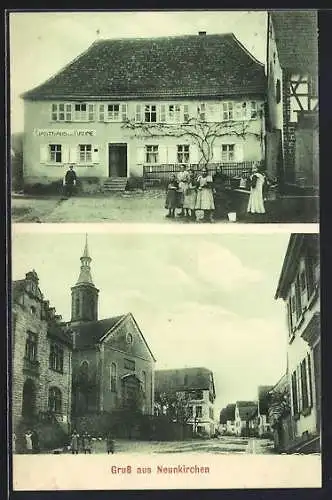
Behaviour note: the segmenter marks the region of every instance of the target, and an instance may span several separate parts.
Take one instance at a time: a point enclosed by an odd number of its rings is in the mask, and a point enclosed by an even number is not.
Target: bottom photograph
[[[320,386],[320,291],[319,235],[315,234],[151,234],[23,232],[16,225],[12,239],[12,320],[10,346],[12,351],[11,398],[13,477],[22,475],[29,460],[37,469],[27,478],[26,489],[34,489],[33,476],[42,482],[41,471],[37,465],[56,455],[68,465],[75,455],[86,455],[86,465],[97,456],[108,465],[108,485],[121,474],[144,474],[173,475],[208,474],[215,455],[300,455],[320,454],[321,391]],[[37,455],[46,460],[38,462],[36,456],[26,457],[25,463],[17,461],[24,455]],[[80,469],[80,479],[85,488],[84,469]],[[153,460],[138,460],[139,456],[152,456]],[[169,458],[158,461],[163,454]]]

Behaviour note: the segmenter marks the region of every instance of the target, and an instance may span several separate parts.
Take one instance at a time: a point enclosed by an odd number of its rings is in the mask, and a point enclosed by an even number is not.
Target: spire
[[[81,262],[80,272],[78,280],[76,284],[76,285],[81,284],[89,284],[94,285],[93,282],[91,274],[90,264],[92,260],[90,256],[89,257],[88,246],[88,237],[86,233],[86,238],[85,245],[82,257],[80,258]]]

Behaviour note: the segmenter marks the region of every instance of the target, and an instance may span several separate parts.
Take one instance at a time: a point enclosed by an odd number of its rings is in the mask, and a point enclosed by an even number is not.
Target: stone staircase
[[[103,186],[103,190],[105,193],[118,192],[124,192],[126,188],[128,179],[125,177],[113,177],[105,180]]]

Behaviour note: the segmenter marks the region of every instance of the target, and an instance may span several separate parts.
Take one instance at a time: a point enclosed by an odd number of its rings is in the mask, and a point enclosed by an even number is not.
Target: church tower
[[[90,265],[92,259],[89,257],[87,234],[86,239],[85,246],[82,257],[80,258],[81,264],[79,277],[75,285],[71,289],[72,302],[71,309],[71,323],[76,323],[92,321],[98,321],[98,295],[99,291],[95,286],[92,279]]]

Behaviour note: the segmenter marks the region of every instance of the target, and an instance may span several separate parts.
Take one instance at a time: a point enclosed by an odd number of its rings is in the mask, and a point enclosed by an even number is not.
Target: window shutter
[[[311,358],[310,353],[307,354],[307,358],[308,384],[308,406],[311,407],[313,406],[312,386],[312,382],[311,363]]]
[[[214,163],[219,163],[221,160],[221,151],[220,146],[213,146],[213,158],[212,158]]]
[[[287,317],[288,323],[289,335],[291,338],[292,334],[292,327],[293,329],[292,320],[291,304],[291,300],[289,297],[287,304]]]
[[[159,145],[158,148],[158,163],[161,164],[167,164],[167,147],[164,145]]]
[[[177,162],[177,146],[175,145],[171,145],[166,149],[168,150],[167,161],[168,164],[176,164]]]
[[[104,122],[105,120],[105,106],[104,104],[100,104],[99,107],[99,118],[98,116],[99,121]]]
[[[236,144],[235,147],[235,161],[239,163],[243,162],[244,161],[243,148],[243,144]]]
[[[197,145],[195,144],[191,145],[190,146],[190,163],[194,164],[198,164],[199,160],[199,150]]]
[[[143,146],[138,146],[136,149],[136,163],[138,164],[142,164],[146,163],[145,152],[145,147]]]
[[[72,163],[77,163],[78,161],[78,146],[73,146],[70,148],[69,155],[69,162]]]
[[[301,303],[301,293],[299,280],[299,276],[297,276],[295,283],[295,291],[296,309],[296,318],[299,319],[301,315],[302,310]]]
[[[96,164],[99,163],[99,146],[97,145],[92,145],[92,163]]]
[[[137,104],[136,106],[135,117],[135,121],[138,122],[142,122],[142,108],[141,104]]]
[[[299,365],[296,369],[297,377],[297,386],[298,404],[298,411],[301,412],[303,407],[302,404],[302,400],[301,381],[301,372],[300,367]]]
[[[126,121],[127,119],[127,104],[125,103],[123,104],[121,104],[121,113],[122,121]]]
[[[166,122],[166,105],[164,104],[160,104],[159,109],[159,121],[162,122]]]
[[[69,145],[66,144],[61,146],[62,152],[62,163],[69,163]]]
[[[47,145],[41,145],[40,148],[40,163],[47,163],[49,160],[49,146]]]

